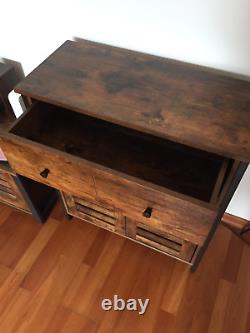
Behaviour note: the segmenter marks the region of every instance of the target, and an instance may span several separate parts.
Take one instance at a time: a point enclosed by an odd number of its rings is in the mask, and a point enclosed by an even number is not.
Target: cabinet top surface
[[[17,86],[15,90],[23,95],[70,109],[115,123],[159,136],[194,147],[248,162],[250,161],[250,82],[231,77],[219,71],[181,62],[83,40],[77,42],[67,41],[61,46]]]

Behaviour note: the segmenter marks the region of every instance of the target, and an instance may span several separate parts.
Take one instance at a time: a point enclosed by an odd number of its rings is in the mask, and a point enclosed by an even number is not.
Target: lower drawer
[[[0,202],[13,206],[19,209],[21,209],[25,211],[29,211],[29,210],[26,203],[23,198],[13,178],[13,176],[6,172],[2,171],[0,171]]]
[[[197,248],[197,245],[173,236],[167,233],[163,233],[156,229],[150,227],[145,224],[126,218],[126,224],[125,228],[126,232],[126,236],[130,238],[135,240],[140,243],[148,246],[159,251],[170,255],[189,263],[191,263]]]
[[[73,216],[77,217],[91,223],[108,230],[114,232],[124,235],[125,233],[124,226],[125,228],[125,219],[120,212],[111,206],[103,205],[96,202],[89,201],[88,199],[76,197],[65,193],[61,193],[64,202],[68,213]]]

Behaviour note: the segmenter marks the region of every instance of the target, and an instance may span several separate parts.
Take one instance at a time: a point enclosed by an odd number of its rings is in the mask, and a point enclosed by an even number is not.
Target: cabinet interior
[[[11,133],[79,157],[103,166],[148,182],[201,200],[209,203],[214,195],[215,184],[219,195],[227,174],[229,173],[232,163],[228,160],[225,168],[225,158],[215,154],[199,150],[158,137],[144,133],[69,110],[40,102],[35,102],[32,108],[32,112],[28,111],[11,130]],[[222,182],[218,189],[218,179],[219,175]]]

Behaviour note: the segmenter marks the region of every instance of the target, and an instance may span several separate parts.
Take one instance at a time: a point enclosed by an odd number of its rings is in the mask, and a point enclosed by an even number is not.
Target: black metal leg
[[[38,183],[22,176],[17,175],[12,177],[31,211],[32,215],[38,223],[45,223],[47,218],[57,199],[57,194],[56,190],[49,187],[43,184]]]
[[[218,214],[204,244],[200,250],[191,268],[191,272],[195,272],[201,260],[204,255],[207,248],[219,224],[230,201],[234,193],[248,166],[248,164],[246,163],[241,162],[238,167],[226,194],[220,206]]]

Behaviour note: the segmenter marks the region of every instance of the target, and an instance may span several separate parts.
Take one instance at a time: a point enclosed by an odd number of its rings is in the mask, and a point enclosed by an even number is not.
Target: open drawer
[[[17,173],[76,196],[87,198],[91,201],[98,200],[122,210],[126,215],[143,223],[146,221],[143,212],[148,207],[154,208],[150,223],[165,230],[164,223],[173,230],[173,235],[180,236],[189,241],[202,244],[207,236],[215,217],[216,209],[215,204],[219,197],[232,164],[230,160],[214,154],[198,150],[157,137],[91,117],[69,110],[40,102],[34,102],[30,109],[20,117],[8,133],[1,133],[1,145],[13,169]]]
[[[198,150],[157,137],[130,129],[65,109],[41,102],[35,102],[31,107],[14,125],[8,134],[1,133],[1,144],[12,166],[16,172],[26,175],[51,185],[58,185],[58,181],[66,186],[63,190],[70,193],[72,188],[78,188],[77,183],[69,178],[75,174],[78,183],[82,182],[86,193],[93,196],[93,182],[90,169],[94,166],[86,163],[86,161],[129,177],[147,182],[148,186],[152,185],[184,195],[188,198],[194,198],[203,202],[210,203],[212,199],[215,201],[221,190],[225,176],[230,165],[230,161],[218,155]],[[66,181],[70,185],[67,189]]]

